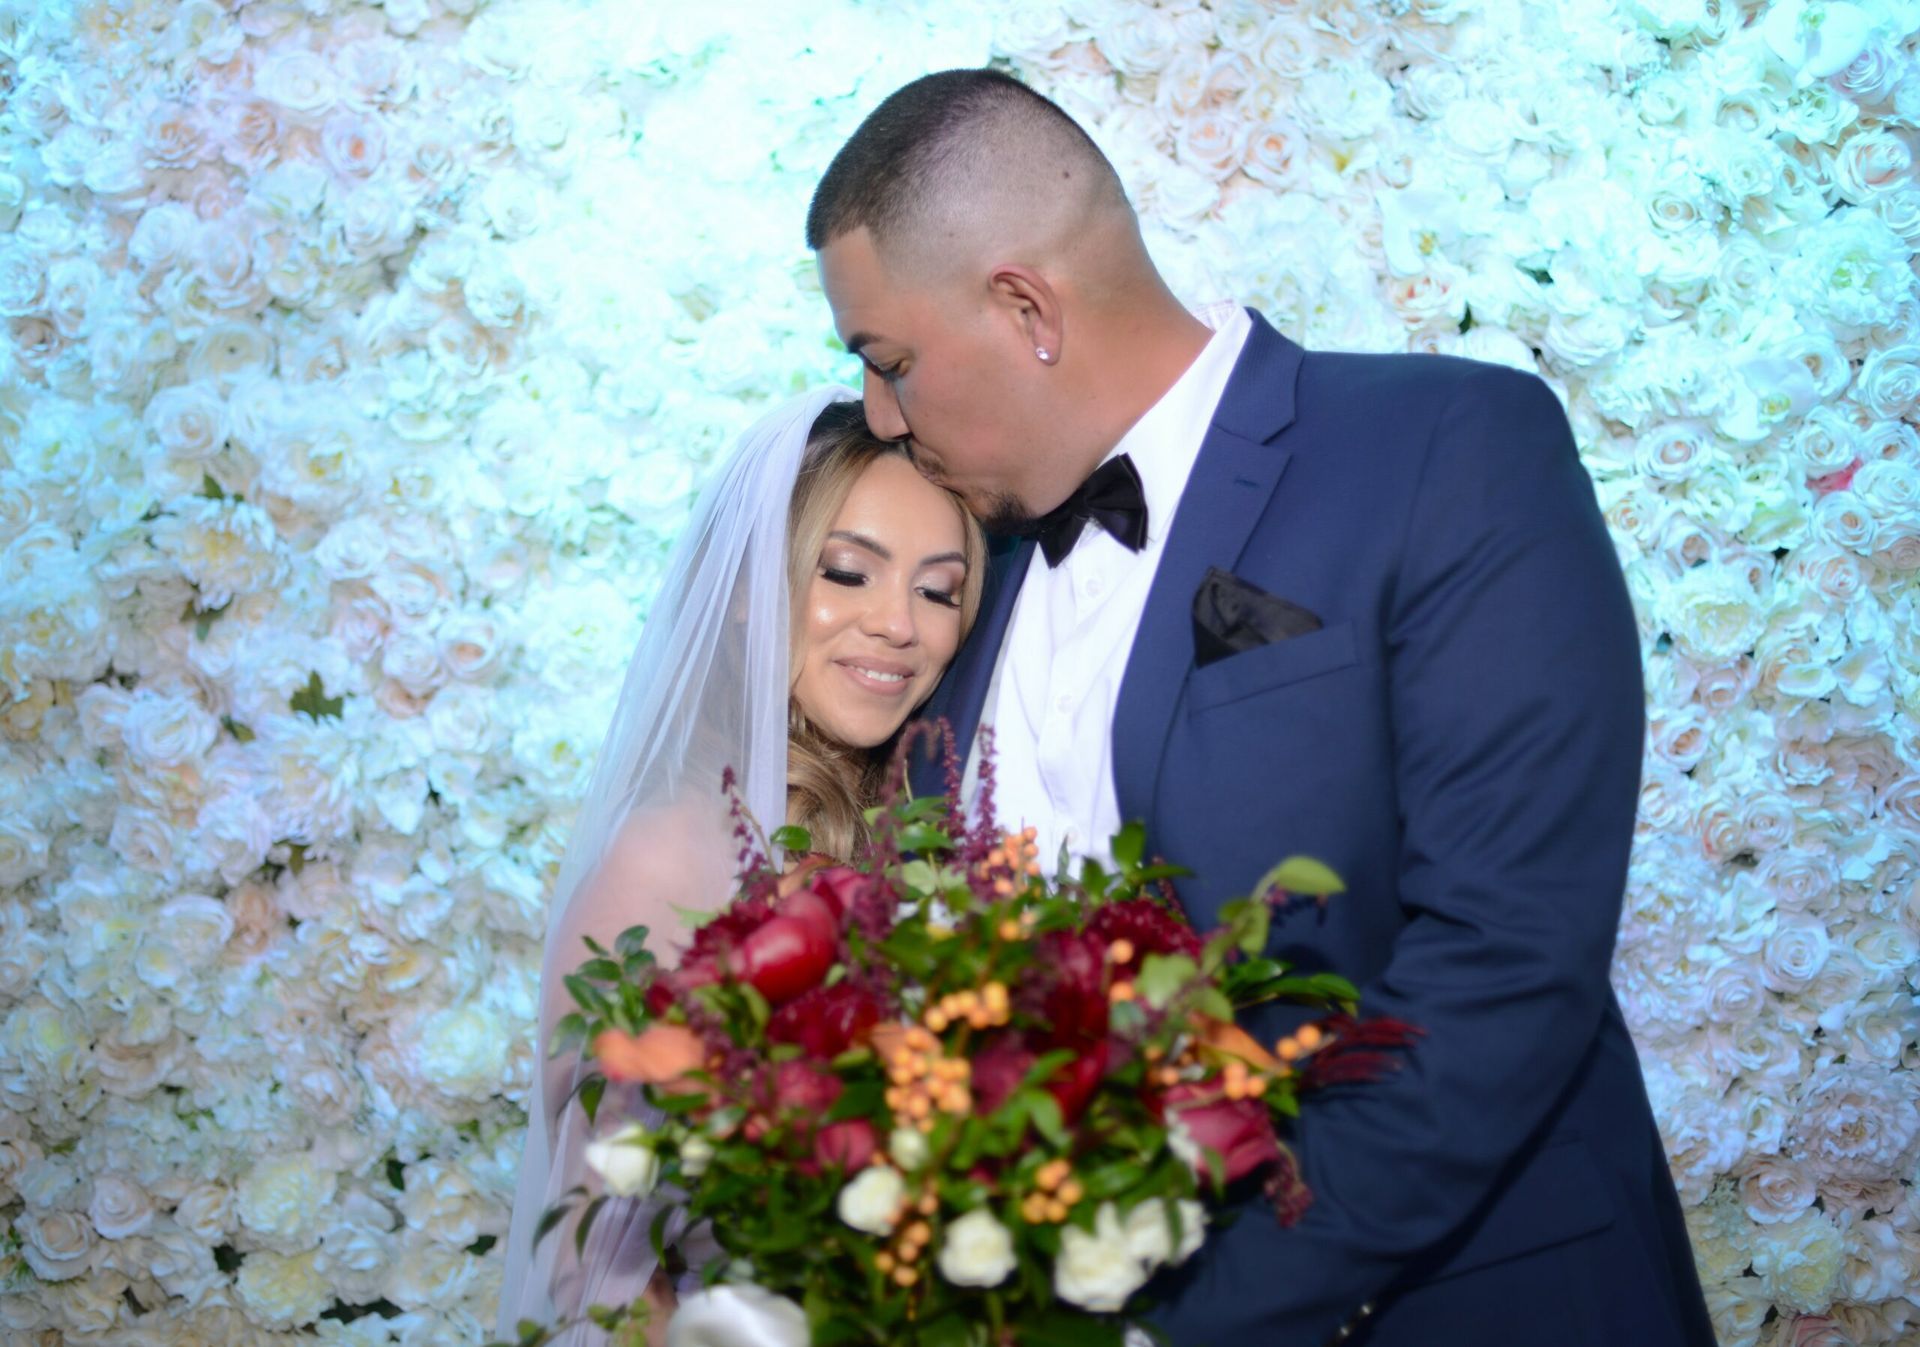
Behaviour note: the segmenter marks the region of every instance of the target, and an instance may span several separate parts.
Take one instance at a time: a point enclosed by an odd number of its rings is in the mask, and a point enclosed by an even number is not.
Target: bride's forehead
[[[873,530],[910,533],[917,539],[924,539],[929,532],[958,533],[960,528],[946,493],[927,481],[903,454],[889,453],[876,458],[864,468],[852,486],[836,520],[836,529],[850,528],[863,522]]]

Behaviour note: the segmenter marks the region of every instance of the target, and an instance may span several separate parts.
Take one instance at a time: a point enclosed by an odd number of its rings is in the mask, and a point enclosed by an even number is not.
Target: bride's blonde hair
[[[831,403],[814,422],[789,508],[787,564],[790,590],[790,669],[797,678],[805,653],[805,606],[813,577],[833,523],[861,474],[880,457],[906,454],[903,446],[874,437],[858,401]],[[788,818],[809,831],[814,849],[845,859],[867,838],[864,810],[876,802],[892,747],[891,742],[872,749],[854,747],[829,738],[807,719],[796,699],[789,697]],[[986,548],[984,533],[956,497],[949,497],[963,525],[966,574],[960,593],[960,636],[964,640],[978,614],[985,578]]]

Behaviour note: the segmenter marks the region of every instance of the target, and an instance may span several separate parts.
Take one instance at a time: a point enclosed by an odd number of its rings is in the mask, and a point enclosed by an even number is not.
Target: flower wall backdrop
[[[1915,0],[1343,0],[1021,4],[984,12],[916,1],[705,6],[582,0],[0,0],[0,311],[8,341],[0,392],[0,1334],[9,1344],[476,1343],[487,1335],[521,1130],[544,897],[625,660],[701,469],[762,406],[811,381],[849,377],[800,237],[805,200],[834,148],[879,97],[924,70],[998,59],[1062,101],[1110,151],[1183,295],[1243,299],[1307,344],[1458,353],[1539,370],[1566,399],[1641,613],[1651,713],[1641,830],[1616,965],[1723,1341],[1920,1342],[1915,960],[1920,954],[1920,381]]]

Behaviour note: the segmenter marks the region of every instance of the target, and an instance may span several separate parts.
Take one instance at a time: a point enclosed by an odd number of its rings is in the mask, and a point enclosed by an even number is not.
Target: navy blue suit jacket
[[[1636,1057],[1607,980],[1636,807],[1644,718],[1637,635],[1621,572],[1559,403],[1540,379],[1507,368],[1442,357],[1306,352],[1257,316],[1182,496],[1130,656],[1113,720],[1115,785],[1122,818],[1145,821],[1150,850],[1196,872],[1176,887],[1199,928],[1282,856],[1301,852],[1328,862],[1349,885],[1323,909],[1300,903],[1277,917],[1270,952],[1305,969],[1335,969],[1361,986],[1363,1014],[1397,1015],[1425,1030],[1397,1073],[1311,1102],[1292,1137],[1315,1198],[1302,1224],[1286,1231],[1254,1200],[1186,1266],[1158,1281],[1160,1323],[1175,1344],[1611,1344],[1712,1346],[1713,1338]],[[1323,628],[1195,667],[1191,600],[1210,565],[1319,614]],[[1035,551],[1025,543],[998,557],[979,624],[923,715],[945,715],[970,743],[1017,590]],[[1300,1012],[1270,1006],[1254,1022],[1265,1041],[1297,1024]],[[923,794],[942,785],[924,764],[914,778]]]

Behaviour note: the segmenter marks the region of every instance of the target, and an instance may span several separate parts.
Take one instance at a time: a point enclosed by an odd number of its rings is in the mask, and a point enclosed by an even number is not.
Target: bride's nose
[[[904,586],[875,586],[871,592],[872,600],[863,613],[861,628],[863,633],[881,639],[894,646],[912,645],[918,636],[914,619],[911,590]]]

